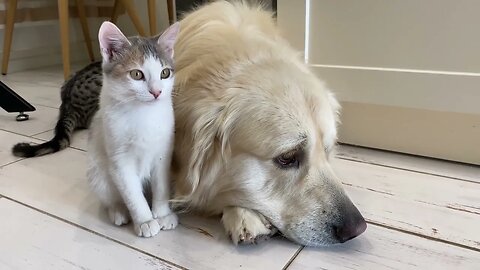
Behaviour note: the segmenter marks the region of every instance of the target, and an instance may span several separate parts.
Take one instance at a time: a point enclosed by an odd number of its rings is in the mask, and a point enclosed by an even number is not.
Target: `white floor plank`
[[[340,145],[337,150],[337,156],[341,158],[367,163],[376,164],[427,173],[431,174],[463,179],[480,183],[480,166],[470,165],[432,159],[430,158],[419,157],[397,153],[377,150],[346,145]]]
[[[21,142],[37,143],[42,141],[39,140],[24,136],[0,130],[0,167],[11,162],[13,162],[20,159],[20,158],[13,156],[11,153],[12,148],[14,144]]]
[[[88,134],[88,130],[77,130],[73,135],[71,143],[71,147],[87,151]],[[46,132],[38,134],[32,137],[37,138],[46,141],[52,139],[54,135],[54,132],[55,131],[51,130]]]
[[[401,270],[415,269],[422,270],[428,269],[443,270],[459,269],[466,270],[470,269],[473,270],[478,269],[480,262],[480,253],[466,249],[460,248],[446,244],[407,234],[399,233],[395,231],[372,225],[371,224],[363,235],[344,244],[326,248],[304,248],[292,263],[288,270],[332,269],[339,270],[343,269],[372,270],[396,269]]]
[[[413,232],[480,249],[480,195],[480,185],[472,182],[453,180],[446,178],[400,170],[346,160],[334,159],[333,164],[334,169],[342,181],[349,195],[367,219],[374,222]]]
[[[187,268],[200,269],[232,269],[236,268],[249,269],[280,269],[285,265],[298,249],[297,245],[282,239],[274,239],[263,245],[244,247],[235,247],[230,243],[217,220],[180,219],[185,226],[179,226],[175,231],[161,232],[152,239],[136,238],[130,226],[124,227],[115,227],[108,222],[106,215],[88,189],[85,177],[85,153],[74,149],[67,149],[56,154],[32,159],[23,160],[5,167],[0,172],[0,194],[17,200],[95,231],[113,238],[149,253]]]
[[[64,82],[62,68],[58,69],[59,66],[50,67],[39,69],[29,70],[11,73],[4,75],[0,75],[1,80],[8,85],[13,85],[17,83],[27,83],[36,84],[42,86],[53,87],[57,88]]]
[[[15,119],[17,114],[13,113],[7,113],[3,111],[0,111],[0,129],[14,132],[20,134],[29,136],[49,130],[55,127],[56,122],[58,115],[59,110],[54,108],[47,107],[41,106],[36,106],[36,111],[32,112],[28,112],[30,118],[28,121],[18,122]]]
[[[32,269],[66,270],[71,269],[165,269],[178,269],[177,267],[167,264],[156,258],[144,254],[64,222],[58,220],[9,200],[2,198],[0,202],[0,215],[4,217],[0,223],[0,270],[19,269],[25,270]]]

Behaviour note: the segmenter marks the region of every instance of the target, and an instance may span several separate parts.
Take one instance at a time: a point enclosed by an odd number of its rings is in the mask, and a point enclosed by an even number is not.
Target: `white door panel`
[[[377,67],[431,70],[469,72],[480,72],[480,34],[479,30],[480,22],[480,0],[363,0],[359,1],[355,0],[310,0],[310,7],[311,12],[310,21],[310,62],[337,65]]]

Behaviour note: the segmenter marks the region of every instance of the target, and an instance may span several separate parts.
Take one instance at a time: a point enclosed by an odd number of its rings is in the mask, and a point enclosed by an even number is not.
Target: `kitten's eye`
[[[161,79],[166,79],[170,77],[171,72],[169,68],[166,68],[162,70],[161,73]]]
[[[133,70],[131,70],[130,73],[130,77],[131,75],[132,79],[137,80],[141,80],[145,77],[144,76],[143,72],[137,69]]]
[[[286,153],[279,156],[274,160],[280,168],[285,169],[294,168],[298,168],[299,166],[299,161],[297,157],[296,153]]]

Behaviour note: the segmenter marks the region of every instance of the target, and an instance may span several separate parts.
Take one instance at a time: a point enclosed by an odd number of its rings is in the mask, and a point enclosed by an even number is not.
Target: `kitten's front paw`
[[[117,226],[120,226],[128,223],[129,221],[129,215],[128,210],[124,207],[114,207],[112,208],[108,208],[108,215],[111,222]]]
[[[175,228],[178,224],[178,218],[176,214],[175,213],[171,213],[167,215],[162,217],[157,218],[158,223],[159,223],[161,231],[162,230],[170,230]]]
[[[134,224],[134,229],[136,233],[139,237],[152,237],[156,235],[160,230],[160,226],[157,220],[153,219],[148,221],[141,224]]]

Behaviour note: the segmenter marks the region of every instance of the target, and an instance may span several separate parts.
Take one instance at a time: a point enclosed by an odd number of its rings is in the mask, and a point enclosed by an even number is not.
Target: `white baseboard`
[[[343,143],[412,154],[480,165],[480,153],[478,149],[478,138],[480,138],[480,115],[463,113],[439,111],[360,103],[350,102],[341,102],[342,106],[341,123],[339,130],[339,141]]]

